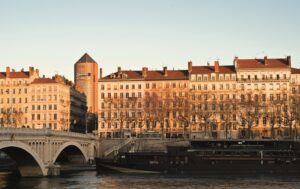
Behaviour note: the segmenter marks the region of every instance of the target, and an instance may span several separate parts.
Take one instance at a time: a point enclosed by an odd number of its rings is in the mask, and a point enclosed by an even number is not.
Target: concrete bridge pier
[[[60,165],[51,164],[47,166],[48,170],[48,174],[47,172],[48,175],[46,176],[59,176],[60,175],[60,171],[61,167]]]

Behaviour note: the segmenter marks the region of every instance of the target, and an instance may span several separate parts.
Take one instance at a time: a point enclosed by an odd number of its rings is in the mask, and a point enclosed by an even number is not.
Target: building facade
[[[5,72],[0,72],[0,107],[1,111],[0,120],[0,125],[7,127],[13,127],[17,125],[20,127],[31,127],[30,104],[30,83],[34,81],[35,79],[39,78],[39,70],[29,66],[29,71],[25,71],[22,69],[21,71],[17,71],[8,67],[7,67]]]
[[[75,89],[75,87],[72,83],[61,76],[56,75],[52,78],[39,77],[39,70],[30,67],[28,72],[21,70],[19,73],[14,70],[10,71],[10,68],[6,68],[6,72],[0,72],[0,85],[1,101],[0,105],[1,111],[0,121],[1,126],[9,127],[44,128],[67,131],[79,128],[80,127],[84,128],[86,109],[86,96]]]
[[[107,76],[99,79],[99,124],[98,133],[103,137],[118,137],[126,135],[141,135],[148,132],[157,132],[163,137],[219,138],[263,138],[294,137],[298,136],[298,127],[300,119],[300,112],[297,105],[300,101],[298,96],[299,90],[300,69],[291,68],[291,57],[272,59],[265,57],[261,59],[240,59],[236,57],[232,65],[220,65],[217,60],[212,66],[195,66],[189,61],[187,70],[169,70],[165,68],[161,70],[150,70],[146,68],[136,71],[125,71],[118,67],[118,71]]]

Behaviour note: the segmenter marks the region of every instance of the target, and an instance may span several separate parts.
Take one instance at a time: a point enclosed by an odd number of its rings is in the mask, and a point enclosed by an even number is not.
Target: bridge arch
[[[42,160],[36,152],[28,145],[22,142],[18,141],[2,141],[4,142],[0,142],[0,150],[1,150],[11,157],[14,161],[16,161],[18,169],[19,169],[21,176],[46,176],[47,174],[47,170]]]
[[[63,151],[70,147],[74,147],[78,150],[80,151],[84,158],[85,162],[89,161],[88,160],[88,158],[87,154],[83,148],[79,143],[75,142],[67,142],[60,146],[60,147],[56,152],[52,159],[52,162],[55,163]]]

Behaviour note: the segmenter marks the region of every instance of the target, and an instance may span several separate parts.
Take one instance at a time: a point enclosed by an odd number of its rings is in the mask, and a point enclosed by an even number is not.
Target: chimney
[[[148,68],[147,67],[143,67],[142,70],[142,75],[144,78],[147,77]]]
[[[237,65],[238,56],[235,56],[233,62],[233,63],[236,69]]]
[[[45,75],[43,75],[43,78],[45,78]]]
[[[119,74],[121,71],[121,67],[118,67],[117,70]]]
[[[21,72],[24,72],[24,68],[23,69],[22,67]]]
[[[290,68],[291,66],[291,56],[287,56],[287,63]]]
[[[220,69],[219,65],[219,61],[215,61],[214,64],[214,69],[215,73],[219,73]]]
[[[102,79],[102,68],[100,68],[99,71],[99,78]]]
[[[267,65],[267,56],[264,56],[264,64]]]
[[[164,76],[167,76],[168,75],[167,71],[167,67],[163,67],[163,72]]]
[[[38,77],[39,75],[39,69],[36,69],[35,71],[37,75]]]
[[[192,61],[188,61],[188,71],[191,72],[192,70]]]
[[[34,73],[34,68],[33,67],[29,67],[29,76],[32,76]]]
[[[10,67],[6,67],[6,77],[10,77]]]
[[[12,72],[15,72],[15,69],[12,69]]]

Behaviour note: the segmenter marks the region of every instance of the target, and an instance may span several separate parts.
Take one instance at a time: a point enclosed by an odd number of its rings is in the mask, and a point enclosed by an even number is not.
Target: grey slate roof
[[[89,54],[85,53],[76,63],[76,64],[79,63],[96,63],[96,64],[98,63],[94,60],[93,60]]]

